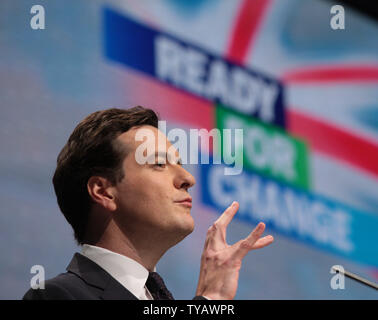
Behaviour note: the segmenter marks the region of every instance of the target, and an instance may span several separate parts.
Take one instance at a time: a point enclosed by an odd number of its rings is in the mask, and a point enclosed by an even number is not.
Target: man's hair
[[[67,220],[73,228],[76,241],[79,245],[83,244],[86,229],[92,204],[87,188],[87,183],[90,177],[96,175],[101,176],[109,180],[113,185],[122,180],[125,174],[122,167],[123,160],[129,151],[116,137],[134,127],[149,125],[158,128],[158,115],[152,110],[139,106],[128,109],[121,109],[113,108],[92,113],[80,122],[74,130],[58,156],[56,169],[53,178],[53,183],[59,207]]]

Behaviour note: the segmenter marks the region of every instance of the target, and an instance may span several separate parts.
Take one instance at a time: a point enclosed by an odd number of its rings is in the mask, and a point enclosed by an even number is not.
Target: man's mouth
[[[188,197],[189,198],[186,198],[182,200],[176,201],[176,203],[177,203],[190,208],[192,207],[192,198]]]

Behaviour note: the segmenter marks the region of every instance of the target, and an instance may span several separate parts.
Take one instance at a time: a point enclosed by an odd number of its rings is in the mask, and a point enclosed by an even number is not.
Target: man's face
[[[128,152],[123,162],[124,178],[115,187],[117,209],[114,216],[124,232],[131,236],[139,237],[143,235],[146,239],[166,241],[167,240],[179,242],[194,230],[194,222],[190,213],[191,205],[179,203],[185,199],[191,198],[187,190],[195,184],[195,178],[178,163],[170,163],[166,157],[174,156],[178,157],[178,153],[172,146],[164,134],[156,128],[151,126],[143,126],[129,130],[122,134],[117,139],[127,147]],[[137,149],[143,142],[143,146],[155,146],[155,153],[151,154],[154,163],[139,164],[135,156]],[[155,139],[144,141],[136,141],[135,136],[139,129],[150,129]],[[160,163],[165,159],[165,164]]]

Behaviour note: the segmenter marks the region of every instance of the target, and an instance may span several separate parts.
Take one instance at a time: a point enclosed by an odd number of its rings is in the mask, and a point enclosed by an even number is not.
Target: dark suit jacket
[[[124,287],[108,273],[93,261],[81,254],[76,252],[66,270],[68,271],[49,280],[45,281],[45,289],[29,289],[24,296],[22,300],[111,300],[139,300],[133,294]],[[204,299],[204,297],[196,297],[193,299]]]

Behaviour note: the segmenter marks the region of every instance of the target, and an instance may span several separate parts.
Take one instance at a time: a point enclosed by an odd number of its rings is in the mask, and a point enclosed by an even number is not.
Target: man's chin
[[[191,228],[188,228],[186,236],[190,234],[194,231],[194,223],[189,227]]]
[[[187,235],[193,232],[194,228],[194,221],[192,217],[191,216],[187,217],[187,220],[186,221],[182,221],[181,220],[182,224],[180,224],[180,228],[182,229],[183,233],[187,233],[185,234]]]
[[[177,233],[180,237],[180,239],[179,241],[183,240],[183,239],[194,231],[194,221],[192,217],[190,216],[189,216],[187,221],[179,221],[181,222],[180,227],[179,225],[177,229]]]

